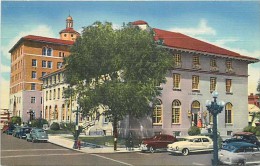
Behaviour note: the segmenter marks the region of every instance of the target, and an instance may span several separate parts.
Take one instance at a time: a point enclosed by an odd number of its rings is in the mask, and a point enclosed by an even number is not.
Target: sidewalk
[[[104,146],[100,148],[82,147],[81,150],[75,149],[73,149],[74,141],[70,139],[66,138],[62,137],[64,136],[54,135],[49,135],[49,139],[48,141],[53,144],[54,144],[70,149],[77,151],[79,151],[85,153],[126,153],[133,152],[137,152],[141,151],[137,148],[134,148],[134,150],[130,151],[125,148],[118,147],[116,152],[115,150],[114,152],[114,147],[108,146]]]

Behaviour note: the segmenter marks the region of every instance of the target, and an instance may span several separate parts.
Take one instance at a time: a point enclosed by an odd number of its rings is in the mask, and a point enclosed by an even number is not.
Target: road
[[[178,156],[172,155],[167,152],[153,153],[141,153],[137,152],[131,153],[118,153],[96,154],[88,154],[68,149],[55,145],[48,143],[33,143],[22,140],[2,133],[1,138],[1,165],[6,165],[10,166],[23,165],[29,166],[34,165],[46,165],[44,166],[53,165],[57,166],[60,165],[64,166],[83,165],[94,165],[119,166],[126,165],[131,166],[146,165],[146,166],[157,165],[210,165],[212,156],[213,155],[208,153],[200,154],[192,154],[188,156]]]

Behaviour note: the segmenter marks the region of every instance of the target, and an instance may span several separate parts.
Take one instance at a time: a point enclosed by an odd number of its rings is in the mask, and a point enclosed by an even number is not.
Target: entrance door
[[[198,125],[198,121],[199,119],[198,114],[200,110],[200,103],[197,101],[193,101],[191,107],[191,112],[192,116],[191,121],[191,126],[197,126]]]

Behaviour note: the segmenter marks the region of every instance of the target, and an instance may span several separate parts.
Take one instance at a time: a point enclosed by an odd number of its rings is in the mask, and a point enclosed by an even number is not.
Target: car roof
[[[249,132],[237,132],[232,135],[234,136],[247,135],[255,135],[253,133]]]
[[[207,136],[200,135],[198,136],[190,136],[184,137],[187,139],[201,138],[210,138]]]
[[[231,142],[226,145],[229,145],[237,148],[246,147],[258,147],[254,144],[245,142]]]

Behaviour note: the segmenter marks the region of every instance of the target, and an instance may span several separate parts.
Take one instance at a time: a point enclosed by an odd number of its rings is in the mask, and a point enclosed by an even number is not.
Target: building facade
[[[158,133],[162,133],[178,135],[187,135],[188,130],[191,126],[195,126],[206,129],[212,127],[212,116],[209,114],[205,105],[206,100],[212,100],[212,91],[216,91],[220,94],[218,100],[224,101],[225,105],[223,110],[218,116],[218,129],[221,135],[230,135],[234,132],[241,131],[244,127],[248,125],[248,64],[260,61],[254,58],[248,57],[213,45],[190,37],[183,34],[152,28],[144,21],[138,21],[133,23],[134,26],[141,26],[141,29],[149,29],[154,31],[154,37],[157,42],[171,52],[173,57],[173,67],[166,75],[167,82],[161,85],[162,96],[158,96],[157,101],[153,104],[155,105],[153,113],[150,117],[145,117],[141,119],[132,119],[131,117],[123,123],[121,129],[123,134],[130,130],[142,137],[149,136]]]
[[[39,36],[30,35],[23,37],[13,46],[9,52],[11,55],[11,67],[10,90],[10,98],[9,109],[13,114],[15,116],[20,116],[23,122],[27,122],[29,120],[29,116],[28,112],[31,111],[35,112],[35,118],[42,117],[42,105],[43,101],[42,96],[42,82],[39,78],[47,74],[55,71],[62,67],[63,58],[69,55],[69,50],[70,46],[74,44],[74,37],[79,36],[78,32],[73,31],[73,19],[69,16],[66,21],[67,24],[66,29],[60,32],[61,39],[51,38]],[[70,34],[71,38],[65,38]]]

